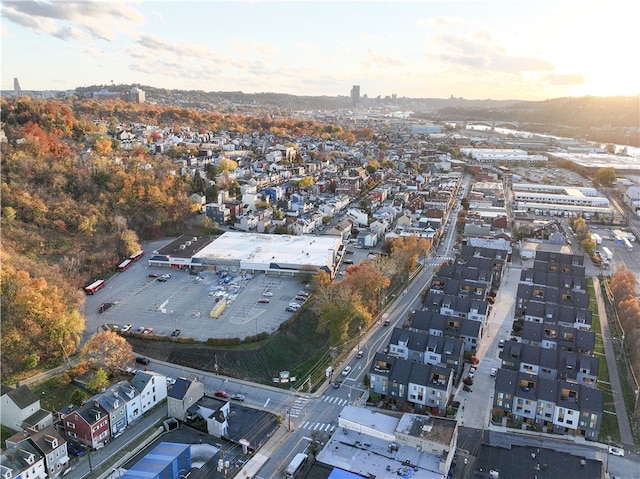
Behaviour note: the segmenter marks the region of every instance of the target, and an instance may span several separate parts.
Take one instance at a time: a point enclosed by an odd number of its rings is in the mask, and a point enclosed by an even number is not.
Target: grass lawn
[[[592,329],[595,333],[595,348],[594,355],[598,358],[599,364],[598,389],[602,390],[604,394],[604,403],[603,407],[604,411],[598,440],[601,442],[620,442],[620,436],[614,402],[610,384],[609,375],[606,360],[598,310],[598,306],[593,285],[593,280],[589,277],[587,288],[590,300],[590,309],[592,312]]]

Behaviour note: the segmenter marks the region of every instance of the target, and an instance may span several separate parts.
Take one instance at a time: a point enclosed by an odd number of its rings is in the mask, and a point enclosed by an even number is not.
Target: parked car
[[[245,396],[244,395],[239,393],[235,393],[230,396],[230,400],[231,399],[239,401],[243,401],[245,400]]]
[[[499,346],[499,348],[503,348],[504,346],[505,341],[503,340],[499,340],[498,348]]]
[[[152,327],[148,327],[143,330],[143,334],[151,334],[154,330],[154,328]]]
[[[352,369],[352,367],[351,366],[347,366],[343,369],[342,374],[344,376],[348,376]]]
[[[307,297],[305,296],[301,296],[299,295],[294,298],[294,299],[298,301],[303,301],[303,302],[307,300]]]
[[[262,298],[258,300],[258,303],[264,303],[262,304],[270,303],[270,300],[267,298]]]
[[[337,389],[341,387],[342,382],[337,380],[332,383],[333,388]]]
[[[263,296],[267,297],[271,297],[275,294],[273,292],[269,291],[265,291],[264,293],[263,291]]]
[[[298,303],[294,302],[290,302],[289,305],[291,307],[295,308],[299,308],[302,306]]]
[[[302,296],[309,297],[310,294],[308,292],[304,291],[300,291],[299,290],[298,295]]]
[[[157,277],[157,281],[164,282],[165,282],[171,278],[171,274],[166,273],[168,274],[163,274]]]
[[[146,328],[141,326],[141,327],[136,328],[135,333],[136,333],[140,334],[144,332],[145,329]]]
[[[474,366],[472,366],[469,371],[469,377],[472,378],[475,376],[476,371],[476,367]]]
[[[288,306],[284,309],[288,312],[294,312],[298,310],[298,308],[295,308],[291,306]]]
[[[73,443],[68,442],[67,445],[67,450],[72,454],[78,457],[83,456],[86,452],[86,450],[77,445]]]
[[[135,359],[136,363],[147,365],[150,363],[150,360],[147,358],[139,356],[138,355]]]
[[[469,386],[473,385],[473,379],[471,376],[467,376],[463,378],[463,382],[464,384]]]
[[[613,446],[609,446],[608,451],[609,454],[617,456],[624,457],[625,453],[624,449],[617,447]]]
[[[158,278],[159,276],[159,274],[155,273],[150,273],[149,272],[148,277],[153,278]]]
[[[126,324],[121,328],[121,332],[127,332],[131,329],[132,325],[130,324]]]
[[[491,368],[490,372],[490,376],[493,377],[495,377],[497,373],[497,369],[495,368]]]
[[[228,393],[223,390],[219,390],[215,391],[214,395],[217,397],[228,399],[230,396]]]
[[[181,330],[180,329],[176,329],[171,333],[171,337],[175,338],[181,335]]]
[[[384,324],[385,327],[390,325],[390,320],[385,320],[383,324]]]

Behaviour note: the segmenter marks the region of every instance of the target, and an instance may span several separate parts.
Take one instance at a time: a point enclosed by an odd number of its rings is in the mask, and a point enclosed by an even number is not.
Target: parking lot
[[[94,294],[86,297],[85,310],[87,321],[87,334],[91,334],[104,324],[131,325],[131,331],[141,328],[153,329],[153,334],[170,336],[174,330],[181,329],[181,336],[203,341],[211,337],[221,338],[246,337],[263,332],[274,333],[282,322],[291,317],[294,312],[286,310],[291,302],[301,304],[305,302],[298,292],[307,290],[299,277],[250,274],[229,273],[224,276],[209,270],[201,272],[198,276],[191,275],[185,270],[150,267],[144,258],[124,272],[117,273],[107,281],[107,286]],[[211,311],[218,306],[221,310],[218,317],[211,317]],[[159,280],[164,273],[172,276],[165,281]],[[223,309],[219,306],[222,301],[227,305]],[[155,248],[149,247],[148,256]]]

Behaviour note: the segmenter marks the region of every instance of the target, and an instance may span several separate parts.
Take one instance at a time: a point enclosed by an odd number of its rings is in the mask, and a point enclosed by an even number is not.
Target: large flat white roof
[[[239,262],[242,269],[262,269],[271,264],[326,267],[333,268],[337,252],[342,243],[341,236],[310,236],[278,235],[238,232],[226,232],[195,254],[193,258],[202,258],[206,263],[211,264],[234,261]]]

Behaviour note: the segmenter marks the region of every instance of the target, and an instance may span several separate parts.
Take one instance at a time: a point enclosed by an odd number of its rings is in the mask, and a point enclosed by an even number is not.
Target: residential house
[[[359,226],[368,226],[369,220],[367,212],[363,210],[355,208],[350,208],[347,210],[346,217],[349,219],[355,224]]]
[[[167,396],[168,415],[179,420],[184,421],[187,415],[187,410],[198,402],[204,395],[204,384],[196,378],[191,379],[183,378],[178,378],[170,390]]]
[[[537,426],[544,432],[582,436],[590,440],[597,440],[603,412],[604,400],[604,391],[572,382],[541,377],[531,374],[500,368],[496,376],[493,407],[502,409],[507,416],[516,421],[520,421],[529,427]]]
[[[228,435],[228,427],[229,429],[228,419],[230,411],[230,402],[207,396],[204,396],[188,408],[185,416],[187,420],[194,420],[199,418],[205,421],[207,425],[207,431],[209,435],[220,438]]]
[[[424,309],[429,311],[438,312],[443,315],[469,319],[480,321],[483,326],[485,324],[488,312],[489,302],[478,300],[472,298],[428,292],[424,300]]]
[[[30,442],[26,441],[14,446],[6,448],[0,456],[0,469],[3,479],[43,479],[47,478],[47,473],[45,465],[45,458]]]
[[[547,349],[561,349],[589,355],[593,354],[595,346],[595,333],[592,331],[583,330],[565,326],[561,326],[551,322],[545,323],[541,323],[529,321],[524,321],[522,325],[521,340],[522,344],[528,344],[541,347]]]
[[[67,442],[58,432],[53,426],[48,426],[42,430],[28,429],[17,434],[6,440],[6,448],[17,447],[26,442],[34,446],[35,448],[44,459],[44,463],[48,479],[58,477],[66,471],[70,463],[67,450]]]
[[[504,345],[502,356],[502,362],[501,367],[522,372],[536,375],[544,378],[569,380],[590,387],[595,387],[599,370],[598,358],[594,356],[561,349],[547,349],[514,341],[507,341]]]
[[[378,241],[378,238],[376,234],[370,231],[361,231],[356,238],[356,243],[357,247],[362,248],[371,248],[375,247]]]
[[[454,372],[451,368],[405,360],[401,358],[377,352],[370,367],[371,391],[381,395],[391,404],[402,404],[409,403],[418,410],[430,411],[437,416],[444,411],[452,392]]]
[[[205,205],[205,212],[206,216],[210,218],[216,222],[220,225],[224,225],[231,217],[231,212],[229,208],[227,208],[225,204],[217,203],[210,203]]]
[[[413,330],[401,328],[394,328],[389,343],[389,354],[411,361],[448,367],[454,369],[454,377],[458,377],[462,371],[464,363],[464,345],[463,340],[441,335],[432,335],[422,331]]]
[[[126,411],[126,419],[127,425],[129,425],[141,418],[143,413],[141,397],[140,392],[127,381],[122,381],[113,387],[116,388],[117,393],[125,403]]]
[[[64,408],[60,413],[62,425],[66,436],[91,448],[98,449],[102,447],[111,437],[108,412],[101,408],[96,399],[93,399],[80,406],[74,405],[70,405]]]
[[[164,401],[167,397],[167,389],[166,376],[152,371],[139,371],[136,372],[132,381],[134,387],[139,391],[141,408],[143,414],[150,410],[158,404]]]
[[[326,229],[325,234],[330,235],[341,236],[344,241],[350,236],[353,225],[351,221],[346,220],[342,220],[334,226],[330,227]]]
[[[437,312],[425,310],[418,310],[413,316],[410,329],[417,331],[424,331],[431,335],[462,339],[465,352],[474,353],[476,350],[483,335],[483,326],[481,322],[472,319],[452,317],[443,315]]]
[[[114,386],[106,391],[95,396],[94,397],[102,408],[109,416],[109,420],[111,431],[111,437],[114,438],[118,437],[127,427],[127,419],[126,402],[118,395],[118,387]]]
[[[0,413],[1,424],[6,427],[14,431],[18,431],[29,428],[42,429],[53,424],[53,416],[51,412],[41,408],[40,399],[25,385],[20,386],[15,389],[3,385],[1,386]]]

